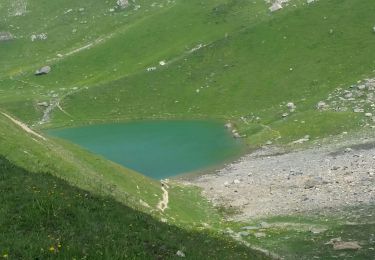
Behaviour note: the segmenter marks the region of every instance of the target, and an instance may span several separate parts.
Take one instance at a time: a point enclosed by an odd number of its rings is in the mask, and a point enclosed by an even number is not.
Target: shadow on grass
[[[231,240],[220,237],[214,234],[188,231],[163,223],[144,213],[135,210],[115,201],[108,197],[93,196],[88,192],[71,186],[66,182],[49,174],[31,173],[14,165],[2,156],[0,156],[0,257],[8,257],[12,259],[46,259],[50,258],[71,259],[165,259],[178,258],[175,253],[179,250],[185,253],[187,259],[264,259],[264,256]]]

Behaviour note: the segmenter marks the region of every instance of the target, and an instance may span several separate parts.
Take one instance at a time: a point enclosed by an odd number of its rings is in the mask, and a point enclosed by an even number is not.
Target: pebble
[[[183,252],[180,250],[179,249],[176,253],[177,256],[180,257],[184,257],[182,258],[186,257],[184,252]]]
[[[257,238],[262,238],[266,237],[266,234],[262,232],[258,232],[254,233],[254,236]]]
[[[270,216],[284,214],[290,214],[296,211],[301,212],[345,206],[355,206],[368,203],[375,200],[374,178],[375,170],[375,148],[365,144],[366,149],[360,149],[364,143],[375,143],[375,137],[358,139],[340,144],[340,138],[333,144],[317,146],[304,150],[296,151],[287,153],[280,148],[267,146],[243,157],[242,159],[219,171],[217,175],[205,175],[193,180],[193,183],[203,188],[207,197],[213,202],[241,208],[241,213],[233,218],[246,219],[253,217]],[[246,176],[246,182],[240,180]],[[242,183],[242,185],[234,185],[234,183]],[[356,147],[355,152],[350,146]],[[223,190],[223,183],[227,188]]]

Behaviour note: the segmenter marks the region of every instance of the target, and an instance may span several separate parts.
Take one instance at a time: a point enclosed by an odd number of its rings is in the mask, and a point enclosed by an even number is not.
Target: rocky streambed
[[[188,183],[202,187],[204,195],[216,205],[235,208],[238,213],[234,218],[241,220],[252,218],[298,213],[320,210],[329,211],[347,207],[375,204],[375,138],[361,138],[348,140],[343,137],[341,141],[324,145],[316,144],[309,148],[297,151],[288,152],[281,148],[267,146],[255,152],[245,156],[239,160],[214,173],[199,176],[189,180]]]

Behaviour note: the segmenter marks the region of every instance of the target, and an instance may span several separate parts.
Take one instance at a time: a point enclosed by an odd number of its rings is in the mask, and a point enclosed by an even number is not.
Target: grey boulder
[[[51,71],[51,67],[49,66],[45,66],[39,69],[35,72],[35,75],[40,76],[38,75],[43,75],[47,74]]]
[[[8,41],[13,39],[14,38],[12,34],[9,32],[0,32],[0,42],[3,41]]]

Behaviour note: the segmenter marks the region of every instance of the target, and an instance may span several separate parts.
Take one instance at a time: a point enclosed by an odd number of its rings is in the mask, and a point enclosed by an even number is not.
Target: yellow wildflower
[[[52,245],[49,249],[49,251],[54,252],[55,250],[55,249]]]

